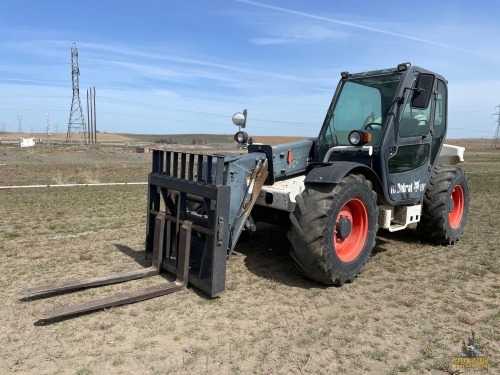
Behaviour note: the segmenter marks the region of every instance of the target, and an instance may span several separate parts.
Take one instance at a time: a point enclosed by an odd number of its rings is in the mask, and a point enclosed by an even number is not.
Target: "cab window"
[[[408,95],[407,99],[399,125],[399,131],[400,137],[405,138],[412,137],[416,137],[429,134],[430,128],[430,107],[431,109],[430,101],[427,108],[421,109],[412,108],[410,102],[411,94],[411,90]],[[417,80],[414,80],[412,87],[415,88]]]
[[[433,164],[436,157],[439,151],[440,144],[444,138],[446,130],[446,111],[447,113],[446,102],[447,104],[446,97],[447,93],[446,90],[446,86],[444,82],[438,79],[437,84],[437,89],[435,110],[434,117],[434,131],[432,144],[431,157],[431,163]]]

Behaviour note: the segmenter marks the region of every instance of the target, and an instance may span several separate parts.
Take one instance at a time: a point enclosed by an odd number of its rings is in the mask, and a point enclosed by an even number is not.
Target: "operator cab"
[[[345,72],[341,73],[341,79],[328,110],[314,149],[314,160],[319,163],[346,162],[355,162],[370,168],[376,175],[377,183],[384,195],[386,202],[392,205],[416,203],[421,199],[432,170],[443,143],[446,132],[446,81],[439,75],[404,62],[395,68],[352,74]]]

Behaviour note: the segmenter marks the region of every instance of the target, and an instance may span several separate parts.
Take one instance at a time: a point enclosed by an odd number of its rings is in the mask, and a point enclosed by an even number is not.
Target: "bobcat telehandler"
[[[163,150],[153,150],[148,194],[145,254],[152,263],[150,268],[83,280],[71,281],[29,288],[23,291],[24,296],[59,293],[82,288],[115,283],[155,275],[165,270],[177,276],[175,281],[133,292],[127,292],[77,305],[56,308],[39,315],[42,320],[57,318],[160,296],[186,287],[188,283],[213,297],[225,292],[226,263],[243,230],[256,230],[256,222],[266,222],[289,227],[288,237],[292,246],[290,253],[299,270],[308,277],[321,283],[341,285],[354,280],[370,257],[379,227],[395,232],[417,222],[417,230],[430,240],[440,245],[453,244],[460,238],[467,220],[469,201],[469,182],[464,170],[453,165],[463,160],[463,148],[443,144],[447,129],[447,81],[440,75],[404,62],[394,68],[351,74],[344,71],[317,138],[274,146],[254,143],[246,145],[249,136],[240,129],[245,126],[246,114],[237,113],[232,120],[241,127],[234,137],[247,148],[248,153],[239,155],[209,155]]]

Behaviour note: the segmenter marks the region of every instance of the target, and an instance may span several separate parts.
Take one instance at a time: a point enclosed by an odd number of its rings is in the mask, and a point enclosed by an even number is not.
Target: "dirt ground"
[[[363,273],[353,283],[338,287],[326,287],[301,277],[288,254],[290,245],[284,229],[259,223],[257,232],[243,237],[228,262],[226,293],[219,298],[208,298],[194,288],[163,297],[52,322],[39,323],[35,315],[47,309],[161,283],[173,278],[166,274],[132,282],[43,298],[20,300],[19,292],[24,288],[57,280],[97,276],[149,266],[144,259],[147,189],[146,185],[0,189],[0,322],[0,374],[325,374],[423,374],[500,373],[500,287],[498,249],[500,198],[498,194],[500,153],[487,150],[467,151],[463,167],[469,172],[472,194],[468,224],[462,240],[454,246],[440,247],[428,243],[412,229],[394,233],[379,231],[373,254]],[[111,147],[82,147],[38,146],[33,149],[12,148],[2,145],[0,149],[0,186],[9,185],[146,181],[151,162],[149,154],[136,154],[135,149]],[[483,355],[489,358],[490,369],[456,370],[452,364],[473,330]]]

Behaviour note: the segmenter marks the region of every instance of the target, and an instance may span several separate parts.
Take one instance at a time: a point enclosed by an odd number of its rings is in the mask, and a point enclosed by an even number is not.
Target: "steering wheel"
[[[369,122],[363,126],[363,129],[370,130],[380,130],[382,129],[382,125],[380,123],[376,122]],[[376,127],[376,128],[374,127],[375,125]]]

